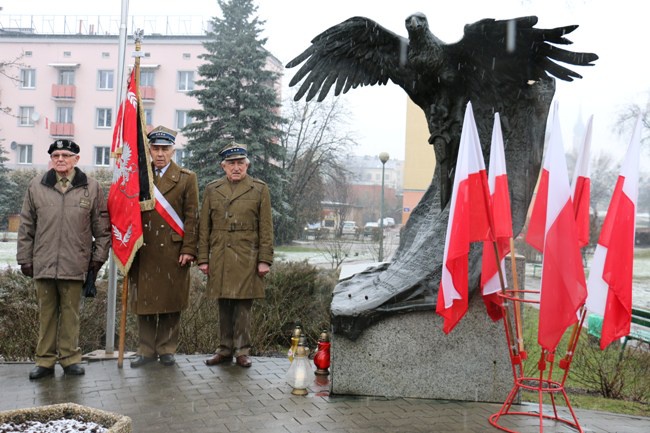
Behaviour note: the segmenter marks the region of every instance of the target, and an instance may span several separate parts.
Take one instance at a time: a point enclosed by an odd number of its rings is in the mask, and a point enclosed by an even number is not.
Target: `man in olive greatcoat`
[[[78,162],[80,148],[74,141],[63,139],[52,143],[48,150],[51,160],[51,169],[31,181],[23,201],[17,246],[17,262],[21,267],[22,273],[34,279],[39,309],[39,331],[35,357],[37,366],[28,374],[31,381],[54,375],[54,367],[58,360],[67,376],[79,376],[85,373],[79,341],[80,322],[79,311],[83,283],[91,269],[95,276],[107,259],[110,246],[110,229],[107,210],[103,192],[99,183],[75,166]]]
[[[160,363],[166,366],[174,365],[179,336],[181,312],[188,304],[190,281],[190,267],[196,257],[198,230],[198,185],[195,173],[180,167],[172,161],[176,132],[160,125],[148,134],[154,174],[156,209],[142,213],[144,243],[137,253],[129,274],[131,290],[131,310],[138,316],[139,346],[136,357],[131,361],[131,368],[138,368],[159,358]]]
[[[273,228],[269,187],[260,180],[246,175],[250,163],[245,145],[233,143],[220,151],[221,165],[227,175],[206,185],[200,216],[198,265],[201,271],[208,275],[208,295],[218,299],[219,309],[220,344],[215,355],[204,362],[210,366],[232,361],[234,356],[237,366],[250,367],[252,363],[250,356],[250,325],[253,299],[264,297],[264,277],[269,271],[273,261]]]

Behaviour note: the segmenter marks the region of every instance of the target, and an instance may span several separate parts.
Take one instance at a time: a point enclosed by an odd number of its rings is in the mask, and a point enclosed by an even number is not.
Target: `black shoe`
[[[37,366],[31,370],[29,374],[29,379],[31,380],[35,380],[43,378],[43,377],[52,376],[54,375],[54,368],[48,368],[40,366]]]
[[[80,376],[85,374],[85,370],[84,367],[79,364],[72,364],[68,366],[63,368],[66,375]]]
[[[133,368],[137,368],[149,363],[153,362],[157,358],[153,357],[146,357],[141,355],[137,355],[134,359],[131,360],[130,367]]]
[[[175,358],[173,354],[163,354],[165,355],[160,355],[160,363],[165,366],[171,366],[175,364]]]

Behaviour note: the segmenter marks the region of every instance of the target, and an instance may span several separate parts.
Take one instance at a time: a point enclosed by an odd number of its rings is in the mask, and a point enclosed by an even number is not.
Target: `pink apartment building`
[[[0,105],[11,108],[10,115],[0,114],[0,143],[8,153],[7,167],[13,169],[27,168],[46,169],[49,161],[47,149],[56,138],[72,139],[81,147],[79,167],[87,171],[111,166],[110,149],[117,106],[119,37],[117,31],[107,31],[98,35],[93,25],[85,26],[81,20],[72,35],[63,31],[58,34],[39,33],[32,27],[9,28],[0,25],[0,58],[4,61],[19,58],[17,67],[4,71],[14,79],[0,75]],[[145,32],[142,48],[140,83],[147,128],[163,125],[179,130],[190,122],[189,110],[200,108],[198,102],[187,93],[195,88],[195,82],[199,77],[197,68],[203,61],[198,57],[205,52],[202,42],[206,39],[201,29],[197,34],[171,35]],[[186,154],[184,148],[187,140],[180,132],[177,138],[176,160],[181,163]],[[131,54],[135,49],[133,39],[128,37],[125,78],[133,64]],[[281,72],[283,67],[279,60],[269,54],[267,64],[269,68]],[[279,82],[275,88],[280,91]]]

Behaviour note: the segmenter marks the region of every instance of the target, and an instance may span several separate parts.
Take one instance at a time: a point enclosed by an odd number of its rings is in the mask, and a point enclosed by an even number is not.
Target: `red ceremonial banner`
[[[115,159],[112,183],[108,195],[108,210],[111,223],[112,235],[112,248],[118,267],[123,274],[127,274],[136,253],[143,241],[143,232],[141,216],[141,209],[152,208],[154,204],[152,199],[150,187],[152,183],[150,177],[150,170],[147,162],[148,158],[140,108],[141,103],[136,80],[136,71],[135,67],[129,78],[127,94],[119,109],[117,121],[115,126],[111,151]]]

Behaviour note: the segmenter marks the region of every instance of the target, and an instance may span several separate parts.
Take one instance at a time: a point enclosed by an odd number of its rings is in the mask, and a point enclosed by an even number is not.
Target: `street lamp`
[[[383,254],[384,224],[384,181],[385,165],[389,158],[389,154],[386,152],[382,152],[379,154],[379,158],[382,164],[382,174],[381,178],[382,182],[381,187],[381,194],[380,217],[380,222],[379,226],[380,230],[380,235],[379,254],[378,258],[379,262],[383,262]]]

